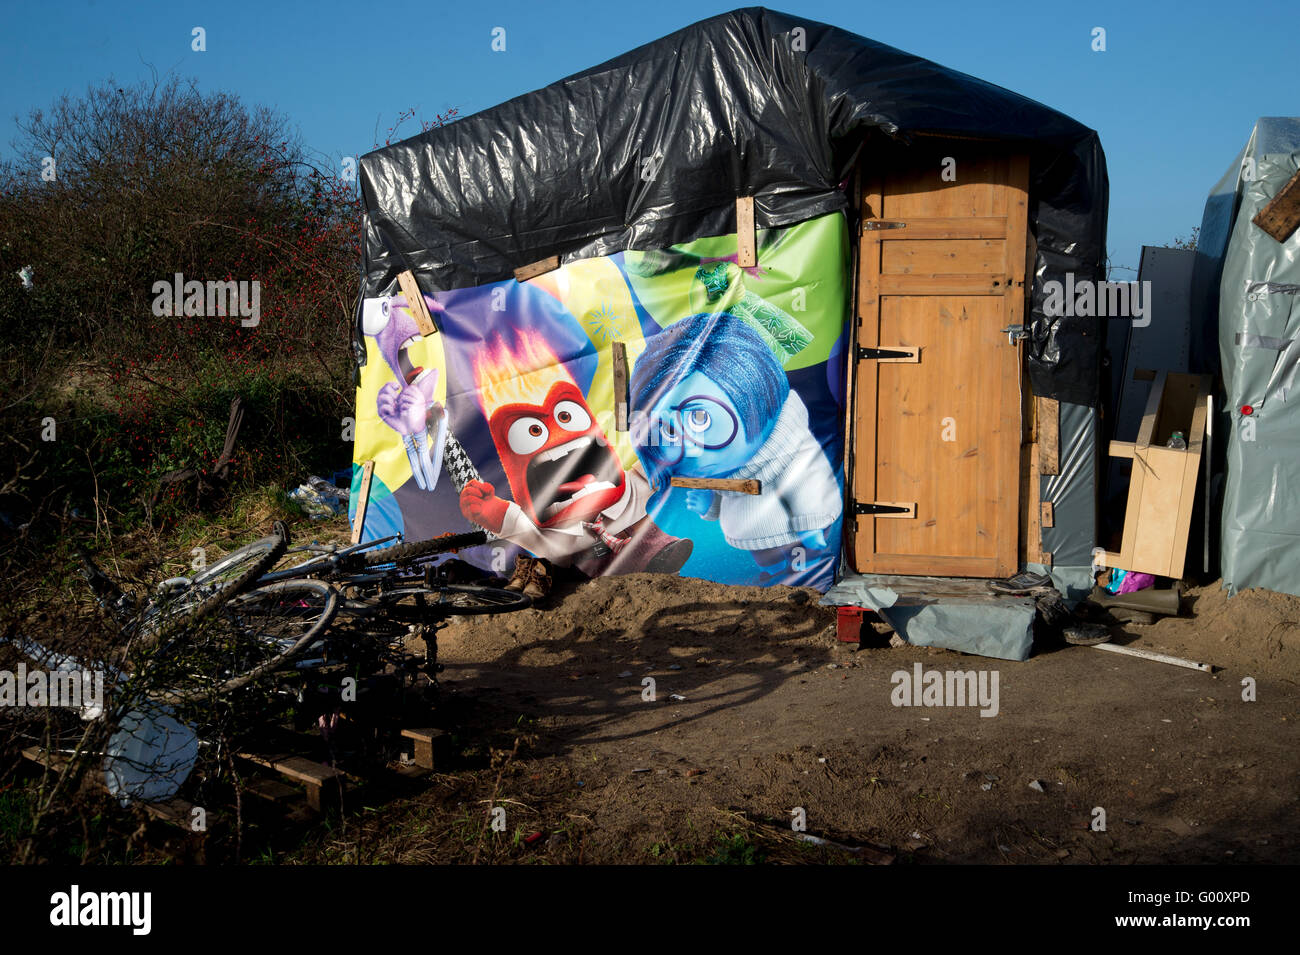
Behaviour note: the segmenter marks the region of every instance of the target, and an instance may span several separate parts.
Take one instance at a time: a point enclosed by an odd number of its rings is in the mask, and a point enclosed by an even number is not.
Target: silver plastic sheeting
[[[1300,230],[1281,244],[1250,221],[1300,169],[1300,121],[1261,120],[1252,142],[1266,141],[1272,151],[1251,155],[1254,177],[1240,181],[1240,203],[1228,242],[1219,291],[1219,348],[1230,426],[1227,440],[1222,527],[1221,565],[1224,584],[1232,593],[1254,587],[1300,595],[1300,298]]]
[[[1059,474],[1041,476],[1040,499],[1053,505],[1054,526],[1041,531],[1042,548],[1052,555],[1052,575],[1062,593],[1069,597],[1077,590],[1091,591],[1091,580],[1087,578],[1097,537],[1096,512],[1098,469],[1098,421],[1096,408],[1061,401],[1059,408]]]

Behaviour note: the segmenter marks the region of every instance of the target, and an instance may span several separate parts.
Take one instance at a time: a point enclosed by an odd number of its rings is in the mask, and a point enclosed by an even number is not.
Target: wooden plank
[[[1039,505],[1041,497],[1041,479],[1038,463],[1040,459],[1039,445],[1035,442],[1030,449],[1027,482],[1027,512],[1029,520],[1026,536],[1026,560],[1033,563],[1044,563],[1041,537],[1042,519],[1042,511]]]
[[[1138,448],[1145,448],[1150,446],[1155,436],[1156,427],[1167,381],[1168,375],[1167,371],[1159,371],[1156,376],[1147,401],[1139,430],[1136,444]]]
[[[418,768],[432,770],[436,768],[436,750],[445,742],[447,735],[445,731],[437,728],[421,728],[417,729],[402,729],[401,735],[414,741],[414,762]]]
[[[739,197],[736,202],[738,254],[737,264],[742,268],[751,268],[757,265],[757,247],[754,216],[754,201],[752,196]]]
[[[368,460],[363,464],[362,479],[358,494],[358,498],[351,531],[351,544],[360,543],[364,525],[375,464],[373,460]]]
[[[276,771],[289,780],[304,786],[307,803],[313,810],[320,811],[336,792],[333,786],[327,788],[327,784],[341,782],[344,774],[336,769],[302,757],[287,754],[267,755],[247,752],[238,754],[242,758]]]
[[[1037,438],[1039,449],[1038,466],[1040,474],[1051,475],[1059,475],[1059,403],[1057,399],[1038,397],[1036,401]]]
[[[900,228],[872,229],[867,221],[863,225],[863,235],[872,230],[878,233],[882,241],[899,240],[1006,239],[1007,235],[1007,225],[1005,216],[987,216],[983,217],[931,217],[903,222]]]
[[[728,491],[752,495],[757,495],[762,493],[761,481],[754,479],[697,478],[677,476],[673,476],[670,480],[670,487],[702,489],[721,491]]]
[[[522,283],[560,268],[560,255],[554,255],[514,270],[515,280]]]
[[[932,276],[954,274],[967,274],[1002,273],[1006,260],[1006,240],[955,238],[944,241],[898,241],[896,236],[884,236],[882,240],[882,275],[922,274]]]
[[[1011,284],[1010,278],[1004,274],[975,273],[963,275],[891,274],[880,274],[878,281],[878,291],[881,296],[898,295],[990,295],[1003,293]]]
[[[1054,506],[1052,502],[1048,501],[1040,501],[1041,516],[1040,521],[1040,527],[1045,528],[1050,528],[1054,527]]]
[[[1108,454],[1112,457],[1125,458],[1133,458],[1136,446],[1134,442],[1112,441],[1109,444]]]
[[[298,791],[291,786],[277,780],[264,778],[255,778],[246,780],[243,787],[246,792],[273,803],[281,803],[298,798]]]
[[[1184,569],[1201,461],[1205,445],[1205,437],[1209,414],[1212,386],[1212,376],[1204,375],[1197,379],[1198,394],[1190,428],[1186,436],[1188,446],[1185,455],[1182,485],[1179,491],[1179,504],[1171,547],[1170,569],[1167,576],[1177,579],[1182,577]]]
[[[614,341],[612,346],[613,387],[615,410],[615,431],[624,432],[628,431],[629,387],[629,379],[626,346],[622,341]]]
[[[1011,156],[1006,165],[1006,187],[1001,191],[1006,221],[1005,266],[1010,281],[1004,288],[1003,296],[1006,325],[1021,325],[1025,322],[1027,250],[1029,241],[1028,215],[1029,160],[1026,155]],[[994,411],[995,423],[991,434],[995,449],[1006,445],[1008,453],[993,453],[993,462],[999,494],[1010,497],[1001,489],[1018,490],[1016,469],[1021,430],[1021,394],[1025,387],[1025,350],[1023,342],[1017,342],[1003,373],[997,379],[998,388]],[[1017,548],[1018,500],[1009,500],[995,506],[995,568],[992,573],[1001,578],[1019,571]],[[1041,497],[1036,488],[1030,506]],[[1044,555],[1044,564],[1051,559]]]
[[[848,365],[853,379],[854,408],[857,413],[846,414],[846,429],[851,429],[854,452],[853,469],[849,476],[848,499],[874,500],[876,487],[876,426],[878,398],[879,366],[876,362],[849,361]],[[880,231],[863,232],[859,245],[857,315],[855,326],[856,347],[879,347],[879,278],[881,247]],[[870,573],[874,570],[875,521],[846,513],[852,521],[851,565],[860,573]],[[882,183],[874,176],[866,185],[862,208],[863,220],[881,217],[883,208]]]
[[[398,275],[398,281],[407,304],[407,308],[415,320],[417,327],[422,335],[434,334],[437,330],[421,291],[412,271],[406,270]]]
[[[1300,225],[1300,171],[1297,171],[1275,196],[1254,216],[1252,222],[1280,243],[1285,243]]]

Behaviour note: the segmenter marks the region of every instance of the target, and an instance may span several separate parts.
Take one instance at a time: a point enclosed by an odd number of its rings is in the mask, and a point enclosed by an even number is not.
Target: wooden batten
[[[1257,213],[1252,222],[1280,243],[1285,243],[1300,225],[1300,171],[1297,171],[1278,193]]]
[[[398,282],[407,303],[408,310],[414,318],[418,329],[422,335],[436,334],[437,329],[417,282],[412,271],[408,270],[398,274]]]
[[[739,197],[736,202],[738,254],[737,264],[743,268],[754,268],[757,264],[757,241],[754,216],[754,201],[752,196]]]

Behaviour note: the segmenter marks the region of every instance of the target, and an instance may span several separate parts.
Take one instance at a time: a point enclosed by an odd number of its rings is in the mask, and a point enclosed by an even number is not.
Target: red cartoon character
[[[676,573],[694,549],[691,541],[665,535],[646,514],[651,488],[639,464],[626,471],[573,378],[538,333],[520,332],[518,350],[512,352],[500,339],[474,361],[477,394],[514,499],[504,501],[489,482],[469,481],[460,494],[460,507],[467,519],[539,556],[563,566],[576,566],[588,575],[642,571]]]

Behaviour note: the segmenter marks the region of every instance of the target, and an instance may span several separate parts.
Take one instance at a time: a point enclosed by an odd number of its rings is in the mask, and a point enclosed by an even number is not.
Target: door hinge
[[[919,348],[906,346],[874,347],[859,346],[857,350],[857,360],[871,360],[919,363]]]
[[[899,221],[875,220],[864,220],[861,227],[863,231],[875,231],[891,229],[899,229],[906,228],[906,223]]]
[[[853,505],[855,514],[862,515],[871,515],[877,517],[915,517],[916,503],[878,502],[859,502],[855,501]]]
[[[1014,344],[1016,341],[1028,339],[1029,335],[1023,324],[1009,325],[1001,330],[1003,333],[1007,334],[1009,344]]]

